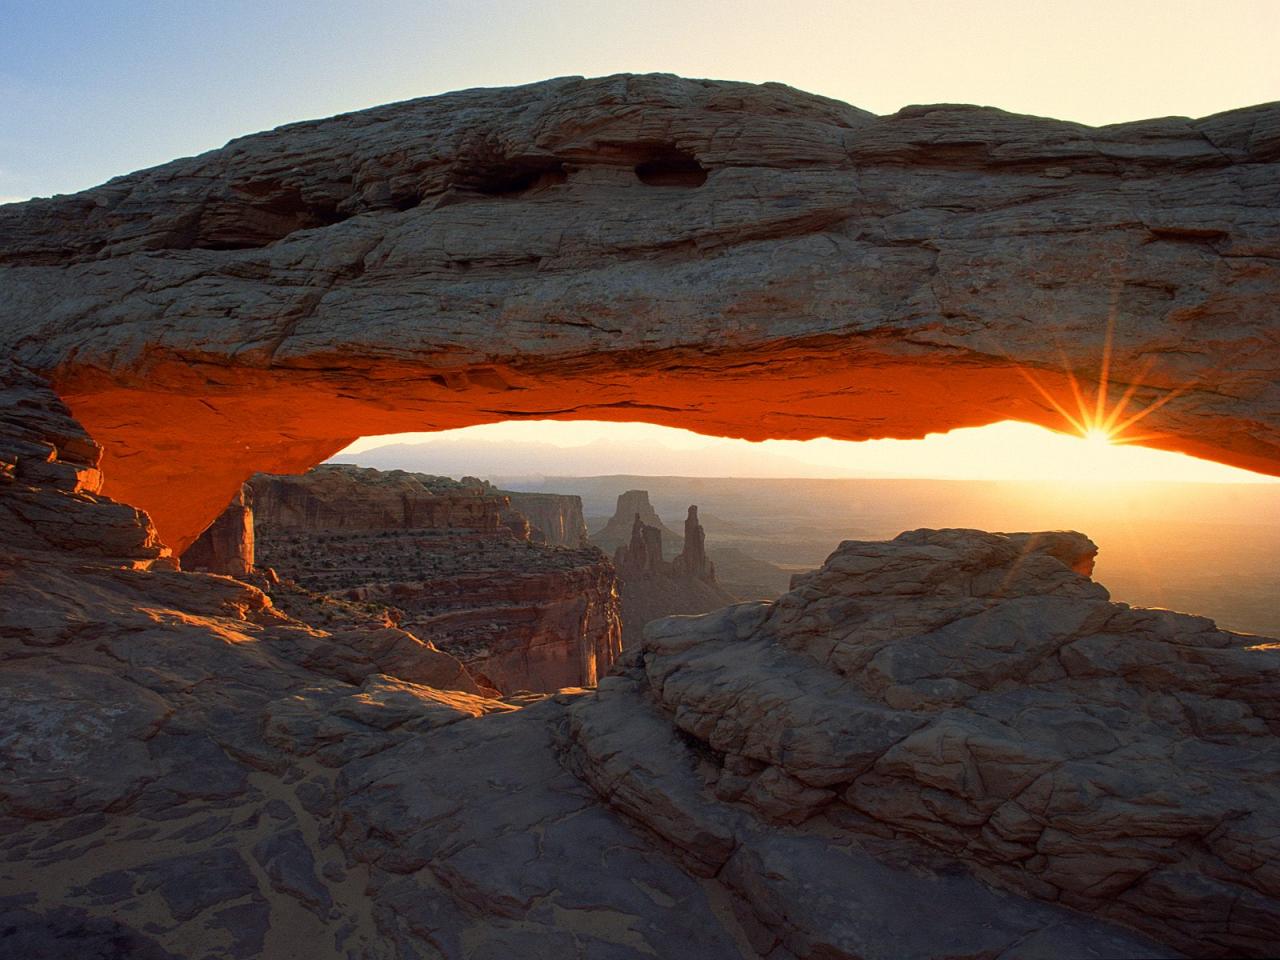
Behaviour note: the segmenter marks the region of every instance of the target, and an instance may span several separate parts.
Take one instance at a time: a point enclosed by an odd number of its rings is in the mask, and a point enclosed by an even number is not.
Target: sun
[[[1135,433],[1130,429],[1196,385],[1196,381],[1188,381],[1167,390],[1164,394],[1133,413],[1129,412],[1130,405],[1152,371],[1156,361],[1151,359],[1134,375],[1117,402],[1110,403],[1110,372],[1116,316],[1114,307],[1107,318],[1096,394],[1092,402],[1086,399],[1073,369],[1059,345],[1059,352],[1076,408],[1074,414],[1069,407],[1071,400],[1056,397],[1040,383],[1030,371],[1020,365],[1014,367],[1065,420],[1072,432],[1095,447],[1137,444],[1162,438],[1162,433]]]

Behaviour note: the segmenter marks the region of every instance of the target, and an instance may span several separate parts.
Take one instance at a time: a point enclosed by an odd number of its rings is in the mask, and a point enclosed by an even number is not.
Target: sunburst
[[[1025,367],[1016,364],[1016,369],[1061,416],[1081,438],[1098,445],[1115,445],[1139,443],[1161,438],[1164,434],[1157,432],[1137,433],[1132,430],[1146,418],[1193,387],[1197,381],[1192,380],[1167,390],[1160,396],[1136,411],[1130,412],[1135,396],[1144,386],[1154,367],[1154,361],[1148,360],[1131,379],[1117,401],[1110,404],[1111,369],[1115,318],[1114,309],[1108,316],[1095,395],[1090,402],[1060,346],[1058,352],[1072,395],[1069,400],[1056,397]]]

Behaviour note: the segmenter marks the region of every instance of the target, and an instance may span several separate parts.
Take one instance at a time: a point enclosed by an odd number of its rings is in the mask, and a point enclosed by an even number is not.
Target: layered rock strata
[[[284,127],[75,194],[0,208],[0,351],[55,378],[63,395],[105,450],[109,493],[149,511],[166,543],[181,553],[254,472],[301,472],[362,435],[445,428],[511,418],[637,419],[747,439],[909,437],[1012,418],[1076,432],[1072,374],[1089,397],[1100,380],[1109,328],[1111,403],[1133,391],[1125,416],[1159,403],[1129,434],[1149,443],[1265,472],[1280,473],[1280,355],[1273,332],[1280,288],[1280,104],[1260,105],[1200,119],[1166,118],[1096,128],[967,105],[912,106],[885,117],[786,87],[649,75],[555,79],[515,88],[462,91]]]
[[[749,888],[769,860],[743,851],[769,824],[788,825],[807,836],[893,845],[907,838],[972,864],[978,875],[1006,890],[1122,922],[1194,956],[1268,956],[1280,951],[1280,876],[1270,865],[1280,802],[1280,643],[1222,631],[1203,618],[1112,603],[1103,587],[1087,578],[1096,547],[1073,533],[1002,535],[966,530],[918,530],[888,542],[847,542],[776,603],[741,604],[711,615],[657,621],[625,659],[626,669],[573,709],[568,742],[576,769],[609,802],[682,851],[690,868]],[[830,927],[805,942],[822,956],[864,956],[833,914]],[[789,921],[780,911],[763,944],[784,936]]]
[[[527,518],[531,526],[532,539],[549,545],[575,548],[587,546],[590,542],[583,512],[582,500],[578,495],[501,491],[495,491],[507,497],[512,509]]]
[[[466,482],[397,470],[385,471],[353,466],[323,464],[300,476],[258,475],[251,480],[255,523],[265,530],[294,530],[303,532],[370,531],[399,531],[408,529],[455,530],[489,538],[514,537],[526,540],[529,534],[528,520],[511,512],[505,498],[483,495],[480,481]]]
[[[260,562],[308,590],[387,608],[398,626],[459,658],[480,681],[499,691],[544,691],[593,684],[606,673],[622,646],[614,567],[594,547],[563,548],[533,542],[533,525],[493,488],[467,477],[460,481],[407,472],[329,465],[298,477],[258,476],[250,482],[258,505],[257,521]]]

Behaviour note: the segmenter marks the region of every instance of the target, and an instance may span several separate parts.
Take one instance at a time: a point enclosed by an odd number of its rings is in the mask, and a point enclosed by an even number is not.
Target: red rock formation
[[[622,632],[614,568],[595,551],[574,551],[553,567],[524,549],[497,558],[490,552],[460,560],[451,572],[434,572],[425,578],[370,582],[337,592],[347,598],[387,605],[396,610],[401,626],[461,660],[472,674],[501,692],[532,691],[552,692],[563,688],[594,685],[606,674],[622,648]],[[487,569],[467,569],[474,564]]]
[[[574,495],[504,491],[497,491],[508,497],[512,508],[527,518],[532,527],[531,534],[534,539],[555,546],[580,547],[588,544],[589,539],[584,517],[581,498]]]
[[[782,86],[621,76],[443,95],[280,128],[71,196],[0,207],[0,349],[23,364],[54,376],[62,395],[103,448],[110,494],[149,511],[166,542],[183,551],[253,472],[301,472],[360,436],[523,418],[642,420],[746,439],[907,437],[1012,418],[1073,432],[1071,371],[1090,395],[1098,381],[1109,317],[1112,401],[1133,388],[1130,410],[1161,404],[1131,433],[1144,443],[1280,474],[1280,354],[1273,334],[1280,281],[1276,193],[1280,105],[1264,105],[1197,120],[1170,118],[1097,128],[958,105],[914,106],[886,118]]]
[[[642,518],[646,513],[656,519],[645,491],[629,491],[618,498],[618,511],[635,508],[629,542],[617,548],[614,560],[618,575],[623,646],[628,647],[638,641],[645,626],[656,619],[677,614],[697,614],[719,609],[736,599],[716,582],[713,566],[705,555],[705,532],[698,522],[696,506],[691,506],[686,520],[684,550],[671,563],[663,560],[663,526],[649,526]],[[615,515],[597,538],[606,537],[619,526],[619,514]]]
[[[349,600],[388,606],[398,626],[458,658],[486,684],[503,691],[546,691],[593,684],[608,670],[622,646],[613,566],[595,548],[561,548],[532,542],[530,522],[510,506],[508,496],[470,477],[459,481],[408,472],[326,465],[299,477],[259,476],[250,481],[258,504],[257,527],[262,562],[306,588]]]
[[[631,543],[635,536],[635,523],[638,519],[645,526],[658,530],[665,549],[682,549],[681,537],[666,527],[650,503],[647,490],[630,490],[618,495],[615,512],[603,528],[590,536],[591,541],[607,553],[614,554],[618,548]]]
[[[638,512],[633,521],[631,537],[627,544],[619,547],[615,553],[614,560],[619,572],[626,576],[634,577],[657,576],[667,574],[671,568],[662,559],[662,537],[660,528],[648,525],[643,522]]]
[[[260,475],[253,478],[249,485],[253,491],[256,524],[266,529],[333,532],[343,530],[400,530],[419,529],[467,531],[483,537],[527,537],[528,525],[522,516],[511,522],[504,497],[480,496],[482,488],[453,480],[402,471],[383,471],[346,465],[321,465],[303,476]]]
[[[145,512],[102,496],[101,449],[87,434],[43,379],[20,367],[0,361],[0,499],[0,526],[6,534],[0,545],[0,559],[14,563],[12,554],[20,550],[25,555],[81,553],[102,562],[143,570],[174,568],[175,562]],[[29,612],[17,605],[5,613],[19,624]]]
[[[697,505],[690,505],[684,526],[684,546],[680,554],[675,557],[672,563],[672,570],[675,577],[715,582],[715,573],[714,566],[708,558],[705,547],[705,532],[698,520]]]
[[[887,544],[847,544],[778,604],[745,604],[705,618],[670,619],[600,689],[500,702],[479,695],[459,663],[355,604],[284,588],[265,593],[234,578],[177,570],[144,514],[93,493],[97,448],[39,378],[0,367],[0,954],[8,957],[169,957],[212,952],[235,960],[279,956],[479,956],[642,955],[665,960],[740,960],[744,957],[1170,957],[1180,945],[1200,956],[1275,956],[1280,933],[1276,872],[1278,644],[1217,631],[1208,620],[1108,603],[1102,589],[1067,570],[1092,551],[1078,534],[1010,538],[965,531],[918,531]],[[1156,932],[1158,943],[1111,923],[1111,918]]]
[[[255,565],[254,538],[254,523],[251,496],[245,486],[219,516],[181,556],[182,568],[239,576],[251,573]]]

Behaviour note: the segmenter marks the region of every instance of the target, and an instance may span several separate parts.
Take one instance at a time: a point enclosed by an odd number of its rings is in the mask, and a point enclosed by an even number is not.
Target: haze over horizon
[[[452,476],[511,477],[623,475],[763,478],[841,478],[1115,482],[1280,483],[1279,479],[1163,450],[1095,442],[1012,421],[927,436],[920,440],[878,440],[855,442],[828,439],[749,441],[718,437],[646,423],[541,420],[505,422],[437,432],[364,437],[328,460]]]

